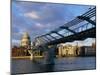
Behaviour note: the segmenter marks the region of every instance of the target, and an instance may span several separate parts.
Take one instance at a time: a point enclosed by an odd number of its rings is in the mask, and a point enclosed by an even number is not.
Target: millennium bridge
[[[72,42],[76,40],[85,40],[87,38],[96,38],[96,7],[89,9],[88,11],[81,15],[77,16],[70,21],[66,23],[63,25],[62,25],[54,30],[51,31],[45,34],[39,36],[35,38],[34,42],[33,43],[33,47],[32,49],[28,49],[28,52],[32,55],[30,56],[31,60],[35,60],[34,55],[34,51],[36,50],[40,50],[47,53],[45,55],[46,63],[49,64],[54,64],[55,53],[55,49],[57,46],[57,45],[61,43]]]

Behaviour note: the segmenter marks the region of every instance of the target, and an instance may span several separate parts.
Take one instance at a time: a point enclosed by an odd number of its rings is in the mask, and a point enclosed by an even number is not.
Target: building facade
[[[30,55],[27,50],[23,47],[18,47],[14,46],[12,49],[11,55],[12,57],[25,56],[29,56]]]
[[[96,54],[96,48],[91,46],[82,46],[79,48],[80,56],[95,56]]]
[[[60,44],[58,48],[58,55],[61,56],[77,56],[78,54],[78,47],[77,46],[67,45]]]

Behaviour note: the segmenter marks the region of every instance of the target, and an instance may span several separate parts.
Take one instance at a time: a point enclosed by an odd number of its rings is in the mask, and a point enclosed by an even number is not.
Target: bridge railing
[[[73,33],[66,30],[62,30],[58,32],[60,34],[64,36],[64,37],[67,36],[73,35]]]
[[[95,26],[89,23],[85,23],[87,24],[82,25],[79,27],[74,29],[76,33],[77,32],[78,33],[84,31],[95,27]]]

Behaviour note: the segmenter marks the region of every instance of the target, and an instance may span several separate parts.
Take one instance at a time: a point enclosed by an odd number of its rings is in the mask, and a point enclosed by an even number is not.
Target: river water
[[[95,69],[96,67],[96,58],[94,57],[66,57],[62,58],[55,58],[54,60],[55,64],[50,65],[46,64],[45,63],[43,59],[39,59],[38,61],[40,62],[35,62],[28,59],[23,59],[17,60],[13,59],[11,63],[11,73],[16,74],[30,73],[34,73],[47,72],[63,71],[67,71],[78,70],[84,70]]]

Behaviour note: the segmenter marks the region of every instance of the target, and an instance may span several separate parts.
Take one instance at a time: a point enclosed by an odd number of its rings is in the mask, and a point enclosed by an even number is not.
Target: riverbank
[[[30,56],[13,56],[15,57],[11,57],[11,59],[30,59]],[[95,56],[66,56],[69,57],[97,57]],[[38,59],[45,58],[43,56],[35,56],[33,57]],[[61,57],[57,55],[56,55],[56,58],[63,58],[65,57]]]
[[[11,59],[30,59],[30,56],[17,56],[15,57],[11,57]],[[34,56],[34,58],[43,58],[43,56]]]

